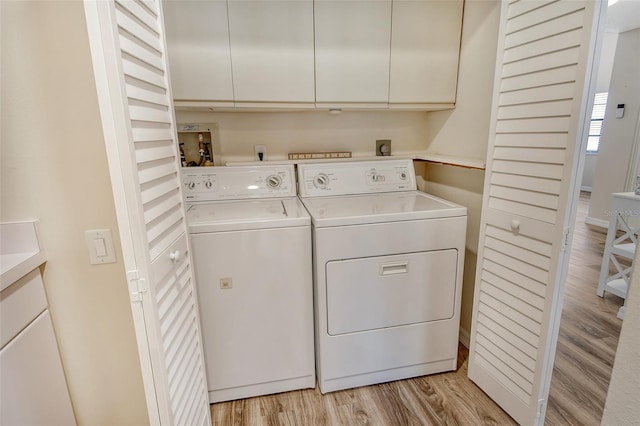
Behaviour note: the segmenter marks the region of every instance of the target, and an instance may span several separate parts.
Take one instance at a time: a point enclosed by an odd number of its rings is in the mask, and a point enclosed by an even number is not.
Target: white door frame
[[[567,212],[564,227],[570,231],[565,234],[567,239],[565,248],[562,252],[560,262],[560,272],[557,277],[550,324],[551,330],[548,336],[548,343],[545,355],[541,392],[539,398],[545,401],[542,412],[538,419],[538,424],[543,426],[544,422],[553,370],[563,306],[564,295],[569,264],[577,209],[579,201],[581,182],[586,155],[586,148],[596,88],[598,69],[603,39],[605,31],[607,0],[596,0],[599,2],[594,12],[594,24],[590,43],[592,47],[589,54],[588,73],[583,90],[584,94],[578,128],[582,129],[576,142],[578,153],[575,158],[572,167],[571,187],[567,201]]]

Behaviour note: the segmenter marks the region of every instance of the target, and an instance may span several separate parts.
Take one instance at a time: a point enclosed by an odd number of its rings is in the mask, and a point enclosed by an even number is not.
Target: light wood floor
[[[605,298],[597,297],[596,292],[606,235],[586,225],[584,221],[588,211],[589,193],[582,193],[576,219],[573,244],[564,296],[564,303],[545,424],[550,425],[599,425],[601,420],[622,321],[616,317],[619,308],[623,303],[623,299],[605,292]]]
[[[211,405],[213,426],[242,425],[296,425],[300,426],[325,425],[377,425],[382,426],[407,425],[515,425],[512,419],[506,414],[485,394],[467,378],[467,363],[468,351],[460,344],[457,371],[329,393],[322,396],[317,388],[290,392],[216,404]]]
[[[235,425],[297,425],[301,426],[322,425],[378,425],[382,426],[409,425],[515,425],[514,421],[471,381],[467,377],[468,350],[460,345],[457,371],[330,393],[322,396],[317,389],[302,390],[215,404],[211,406],[213,424],[222,426]],[[595,425],[600,423],[621,322],[615,317],[622,300],[608,294],[603,300],[595,295],[605,235],[588,228],[584,223],[588,205],[588,197],[583,194],[577,220],[554,371],[546,420],[546,425]]]

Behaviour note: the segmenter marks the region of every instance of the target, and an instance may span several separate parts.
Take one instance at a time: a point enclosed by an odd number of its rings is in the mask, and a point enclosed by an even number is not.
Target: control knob
[[[191,181],[188,181],[186,184],[187,188],[190,189],[194,189],[196,185],[195,182]]]
[[[326,174],[322,173],[320,173],[313,178],[313,183],[315,187],[321,189],[325,189],[329,183],[329,178]]]
[[[266,182],[267,186],[272,189],[277,189],[281,186],[282,182],[282,180],[280,176],[276,175],[271,175],[267,177]]]
[[[385,175],[382,175],[376,172],[371,173],[371,177],[372,181],[377,183],[380,182],[384,182],[385,180]]]
[[[212,187],[212,182],[209,180],[205,181],[205,184],[204,184],[207,189],[211,189]]]

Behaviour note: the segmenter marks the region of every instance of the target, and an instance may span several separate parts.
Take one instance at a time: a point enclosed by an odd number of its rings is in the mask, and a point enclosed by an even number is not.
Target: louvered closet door
[[[490,140],[488,154],[475,291],[468,376],[521,424],[534,424],[542,421],[548,389],[544,382],[555,348],[554,321],[556,294],[563,268],[565,228],[569,222],[567,204],[575,175],[576,146],[581,130],[585,77],[590,64],[591,39],[595,10],[593,1],[565,0],[555,1],[522,0],[503,2],[496,69]]]
[[[211,424],[195,289],[189,253],[175,137],[176,133],[169,81],[161,6],[158,0],[117,1],[85,0],[85,9],[95,75],[125,265],[130,287],[133,313],[149,415],[152,424],[173,425],[206,425]]]

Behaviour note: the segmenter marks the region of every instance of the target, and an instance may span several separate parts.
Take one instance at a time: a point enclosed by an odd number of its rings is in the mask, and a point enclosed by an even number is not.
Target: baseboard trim
[[[470,345],[470,332],[460,327],[459,332],[459,342],[468,349]]]
[[[609,222],[605,220],[595,218],[587,216],[585,219],[586,224],[606,229],[608,229],[609,226]]]

